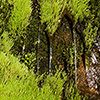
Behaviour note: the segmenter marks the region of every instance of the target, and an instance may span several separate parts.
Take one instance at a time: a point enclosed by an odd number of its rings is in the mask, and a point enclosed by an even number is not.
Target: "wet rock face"
[[[89,67],[88,71],[85,70],[84,66],[81,65],[78,69],[77,71],[78,73],[78,78],[77,85],[79,89],[82,93],[82,95],[88,96],[89,98],[89,100],[100,100],[100,65],[96,65],[98,64],[94,65],[93,67],[93,65]]]
[[[90,89],[91,92],[94,88],[97,92],[98,95],[99,93],[100,88],[99,90],[100,82],[100,65],[96,65],[94,66],[90,66],[89,70],[87,71],[86,76],[87,82]]]
[[[89,87],[91,92],[94,90],[96,91],[96,95],[94,97],[97,95],[100,95],[100,63],[99,56],[99,52],[97,52],[94,48],[93,51],[91,58],[90,56],[90,65],[87,71],[86,72],[86,76],[88,87]]]
[[[89,97],[89,100],[100,100],[100,39],[99,34],[94,41],[94,43],[93,47],[90,52],[91,54],[91,56],[87,55],[86,55],[89,61],[88,68],[86,68],[86,71],[81,59],[80,58],[80,62],[81,62],[77,71],[78,73],[78,81],[77,85],[78,83],[78,88],[82,91],[82,95],[85,95]]]
[[[100,34],[99,36],[100,32],[99,31],[98,36],[97,34],[95,41],[94,39],[94,43],[100,53]]]
[[[91,57],[90,60],[91,58],[90,66],[87,72],[87,80],[88,84],[91,89],[91,91],[94,89],[98,91],[97,93],[100,94],[100,38],[99,33],[94,41],[95,48],[93,48],[93,52]]]

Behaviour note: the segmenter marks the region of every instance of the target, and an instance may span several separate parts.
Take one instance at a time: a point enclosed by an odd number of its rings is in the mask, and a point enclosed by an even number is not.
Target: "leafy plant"
[[[8,23],[9,27],[10,30],[12,34],[13,33],[14,36],[16,36],[16,34],[20,36],[22,35],[27,25],[28,27],[29,23],[29,18],[31,14],[32,10],[31,5],[31,0],[8,0],[11,5],[13,5],[13,8],[11,12],[11,16],[9,20],[9,25]]]
[[[64,79],[64,80],[60,78],[61,73],[62,72],[58,71],[57,72],[53,77],[53,74],[50,78],[49,76],[45,77],[44,75],[38,76],[31,71],[28,71],[27,67],[19,62],[18,58],[16,58],[12,55],[8,54],[6,55],[5,53],[1,52],[0,55],[2,58],[0,56],[0,100],[60,100],[60,96],[63,88],[64,81],[66,80],[65,73],[63,73]],[[41,87],[39,87],[39,84],[41,84]],[[41,81],[42,83],[42,84],[40,83]],[[46,79],[43,79],[44,78]]]
[[[13,41],[14,40],[10,37],[9,36],[7,31],[4,31],[2,35],[0,37],[0,51],[2,51],[6,53],[8,53],[14,44]]]
[[[25,54],[25,55],[22,59],[26,65],[27,65],[29,69],[32,69],[33,67],[33,70],[35,65],[36,67],[36,57],[35,53],[31,52],[33,53],[29,53]]]
[[[40,15],[41,19],[41,22],[42,24],[45,23],[47,24],[46,31],[47,29],[49,33],[50,31],[51,35],[53,35],[57,28],[60,21],[60,19],[62,12],[63,12],[66,5],[66,0],[56,0],[58,1],[54,0],[44,0],[40,2],[40,3],[41,8],[40,9],[41,13],[40,11],[41,17]]]

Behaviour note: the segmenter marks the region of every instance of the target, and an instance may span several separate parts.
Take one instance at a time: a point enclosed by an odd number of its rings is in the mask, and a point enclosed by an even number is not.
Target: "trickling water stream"
[[[75,34],[75,30],[73,28],[73,32],[74,44],[74,50],[75,60],[74,58],[75,66],[75,77],[76,89],[77,87],[77,66],[76,55],[77,55],[76,52],[76,43]]]
[[[25,43],[22,48],[22,54],[24,54],[25,48]]]
[[[51,77],[51,67],[52,55],[52,49],[53,47],[51,43],[50,44],[50,48],[49,61],[49,74]]]
[[[37,73],[39,73],[39,51],[40,39],[40,33],[38,31],[38,38],[37,51]]]

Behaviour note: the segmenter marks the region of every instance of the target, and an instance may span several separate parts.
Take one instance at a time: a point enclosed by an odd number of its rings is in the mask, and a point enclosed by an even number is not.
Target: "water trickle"
[[[40,33],[38,33],[38,38],[37,51],[37,73],[39,73],[39,51],[40,39]]]
[[[24,54],[25,49],[25,45],[24,43],[22,50],[22,54]]]
[[[76,45],[75,34],[75,30],[73,28],[73,32],[74,44],[74,50],[75,60],[74,58],[75,66],[75,77],[76,89],[77,87],[77,67],[76,54]]]
[[[52,49],[53,47],[51,43],[50,45],[50,52],[49,65],[49,74],[51,77],[51,67],[52,55]]]

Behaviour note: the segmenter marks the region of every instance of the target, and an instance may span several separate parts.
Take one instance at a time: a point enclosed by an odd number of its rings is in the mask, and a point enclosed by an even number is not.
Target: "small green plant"
[[[12,47],[14,45],[13,40],[11,37],[10,39],[7,31],[4,31],[2,35],[0,37],[0,51],[2,51],[6,53],[8,53]]]
[[[29,52],[26,54],[25,55],[22,59],[26,65],[27,65],[29,69],[33,68],[33,70],[35,65],[36,67],[36,53],[32,53],[34,52],[30,53]]]
[[[81,99],[86,100],[87,100],[87,97],[83,97],[83,96],[79,94],[81,94],[81,90],[80,92],[78,88],[77,89],[75,84],[74,81],[70,80],[69,81],[69,82],[64,85],[66,85],[65,88],[66,86],[65,93],[65,98],[68,100],[83,100]]]
[[[47,24],[46,31],[47,29],[49,33],[50,32],[52,36],[57,29],[58,25],[60,21],[61,14],[62,14],[65,8],[66,4],[66,0],[43,0],[45,1],[41,1],[40,4],[41,8],[40,9],[41,13],[40,11],[41,17],[40,15],[41,19],[41,22],[42,24],[45,23]]]
[[[9,19],[8,25],[11,32],[13,36],[17,36],[18,34],[19,37],[23,35],[23,32],[29,24],[30,22],[29,23],[29,18],[31,14],[32,10],[31,5],[32,4],[31,0],[8,0],[9,3],[11,3],[9,4],[13,6],[13,8],[11,12],[11,17]]]
[[[81,100],[81,96],[79,95],[80,91],[77,89],[75,89],[75,83],[71,81],[67,84],[66,89],[66,96],[67,100]]]

